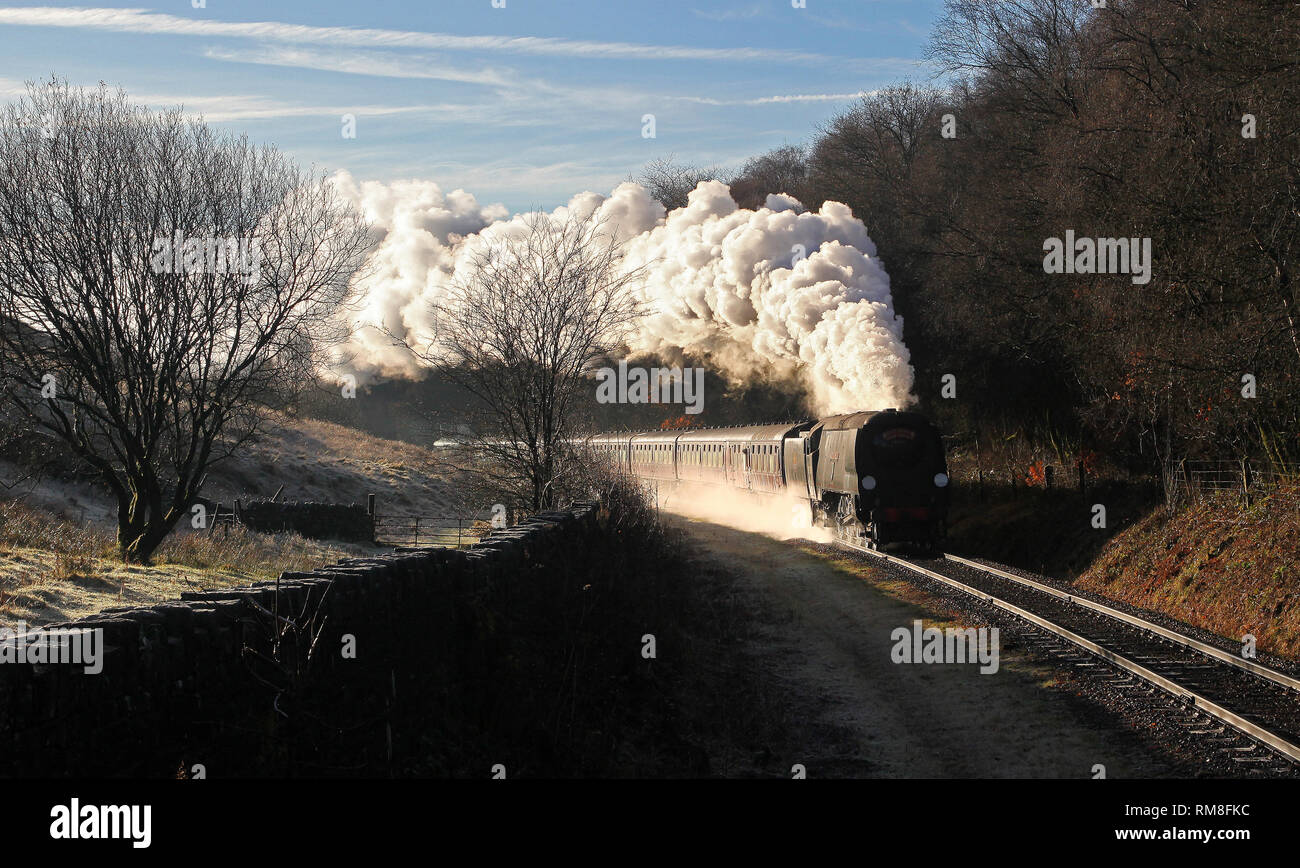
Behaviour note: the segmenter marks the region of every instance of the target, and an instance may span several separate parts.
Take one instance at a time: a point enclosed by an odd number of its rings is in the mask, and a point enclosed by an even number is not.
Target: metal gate
[[[463,548],[475,544],[490,528],[487,523],[480,520],[442,516],[398,515],[375,515],[375,541],[380,544],[419,547]]]

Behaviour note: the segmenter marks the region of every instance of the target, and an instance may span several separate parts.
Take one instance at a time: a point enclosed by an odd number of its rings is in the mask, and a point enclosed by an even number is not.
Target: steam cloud
[[[631,356],[651,354],[674,361],[686,356],[701,358],[735,383],[765,377],[796,381],[806,387],[818,411],[828,414],[909,404],[913,375],[899,317],[894,314],[888,279],[864,226],[844,204],[828,202],[816,213],[801,213],[800,203],[785,195],[773,195],[756,211],[738,208],[725,184],[708,180],[690,194],[688,206],[669,213],[638,184],[624,182],[607,197],[585,191],[552,214],[561,219],[571,214],[602,221],[624,240],[628,267],[648,266],[641,290],[649,312],[630,344]],[[358,183],[345,172],[334,179],[377,229],[369,273],[358,282],[357,331],[337,365],[360,378],[419,376],[417,361],[371,324],[378,323],[417,346],[431,338],[430,305],[440,301],[457,268],[466,265],[474,248],[498,234],[520,231],[524,217],[511,215],[501,206],[481,206],[472,195],[460,190],[444,194],[434,182]]]

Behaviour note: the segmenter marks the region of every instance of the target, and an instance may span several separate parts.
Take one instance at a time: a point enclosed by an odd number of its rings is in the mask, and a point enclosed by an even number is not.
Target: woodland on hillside
[[[1294,268],[1300,229],[1300,5],[1272,0],[1112,0],[1101,9],[1080,0],[950,0],[932,35],[931,58],[944,74],[943,85],[911,80],[874,92],[818,130],[806,146],[788,146],[754,158],[727,180],[742,207],[761,207],[768,193],[787,192],[815,211],[825,199],[845,202],[864,221],[887,268],[917,375],[916,392],[924,408],[966,442],[1021,433],[1070,444],[1076,456],[1095,451],[1132,470],[1153,471],[1185,458],[1256,458],[1287,466],[1296,460],[1300,359]],[[1140,285],[1127,274],[1048,274],[1044,268],[1044,244],[1071,231],[1078,237],[1151,239],[1152,279]],[[661,164],[646,181],[671,200],[674,174]],[[955,376],[956,400],[941,395],[944,375]],[[678,165],[676,175],[707,176],[710,170]]]

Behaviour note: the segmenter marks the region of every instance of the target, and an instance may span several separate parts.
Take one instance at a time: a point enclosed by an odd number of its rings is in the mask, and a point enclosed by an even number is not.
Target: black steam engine
[[[794,424],[664,431],[599,436],[590,440],[590,447],[633,475],[644,479],[729,486],[762,494],[792,496],[808,503],[813,524],[832,526],[842,538],[880,546],[893,542],[911,542],[937,548],[943,536],[949,501],[948,477],[943,445],[938,430],[921,414],[890,409],[878,412],[861,412]]]

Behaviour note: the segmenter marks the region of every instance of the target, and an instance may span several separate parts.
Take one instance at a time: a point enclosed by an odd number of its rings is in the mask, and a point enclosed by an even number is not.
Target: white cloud
[[[456,81],[494,87],[503,101],[515,103],[515,109],[535,113],[540,110],[534,98],[544,95],[548,101],[544,113],[550,117],[558,105],[566,105],[577,113],[628,111],[638,110],[660,99],[714,106],[757,106],[788,103],[853,101],[870,92],[780,95],[731,100],[691,96],[664,96],[637,92],[624,88],[599,88],[551,83],[507,69],[466,70],[438,65],[434,59],[421,55],[363,52],[322,52],[293,48],[269,47],[255,51],[208,49],[204,55],[213,60],[303,68],[369,76]],[[499,115],[493,119],[514,124],[521,123],[517,117],[510,121]]]
[[[717,10],[707,10],[691,9],[692,13],[699,18],[719,22],[746,20],[762,17],[770,17],[764,7],[760,4],[753,4],[748,6]]]
[[[505,86],[519,81],[519,74],[489,68],[473,69],[445,65],[428,56],[366,52],[324,52],[276,46],[252,50],[205,49],[204,56],[218,61],[302,68],[369,76],[441,80],[495,86]]]
[[[582,187],[599,187],[612,188],[624,180],[627,171],[598,167],[588,162],[564,161],[540,165],[533,165],[515,161],[498,161],[487,164],[441,163],[431,168],[437,175],[458,186],[472,189],[490,187],[503,190],[526,190],[535,195],[553,198],[557,193],[567,195],[574,189]]]
[[[285,102],[254,95],[238,94],[207,95],[151,93],[127,90],[132,102],[158,110],[181,107],[185,114],[202,117],[206,122],[221,123],[239,120],[255,120],[294,117],[330,117],[336,119],[346,112],[362,117],[371,117],[418,114],[463,116],[477,107],[452,103],[404,105],[364,104],[302,104]],[[0,96],[21,97],[27,92],[24,84],[15,80],[0,79]]]
[[[673,99],[708,105],[723,106],[747,106],[808,102],[838,102],[851,101],[872,95],[874,91],[860,91],[849,93],[797,94],[771,96],[756,98],[727,100],[693,96],[671,97]]]
[[[437,50],[497,52],[532,55],[619,59],[790,62],[825,64],[826,56],[778,49],[736,48],[703,48],[539,37],[465,36],[441,33],[365,28],[324,27],[273,22],[227,22],[161,14],[142,9],[19,7],[0,10],[0,24],[100,30],[105,31],[206,37],[228,37],[280,42]]]
[[[127,89],[128,96],[133,103],[158,110],[180,106],[187,115],[200,116],[207,122],[218,123],[239,120],[253,120],[290,117],[340,117],[344,112],[362,116],[385,116],[389,115],[451,113],[462,115],[475,107],[455,104],[388,105],[366,104],[303,104],[286,102],[255,95],[239,94],[208,95],[152,93]],[[18,99],[27,93],[26,83],[15,79],[0,78],[0,98]]]
[[[847,30],[862,32],[870,32],[875,28],[863,22],[843,17],[829,16],[822,16],[809,14],[809,18],[815,23],[821,26],[834,29]]]

